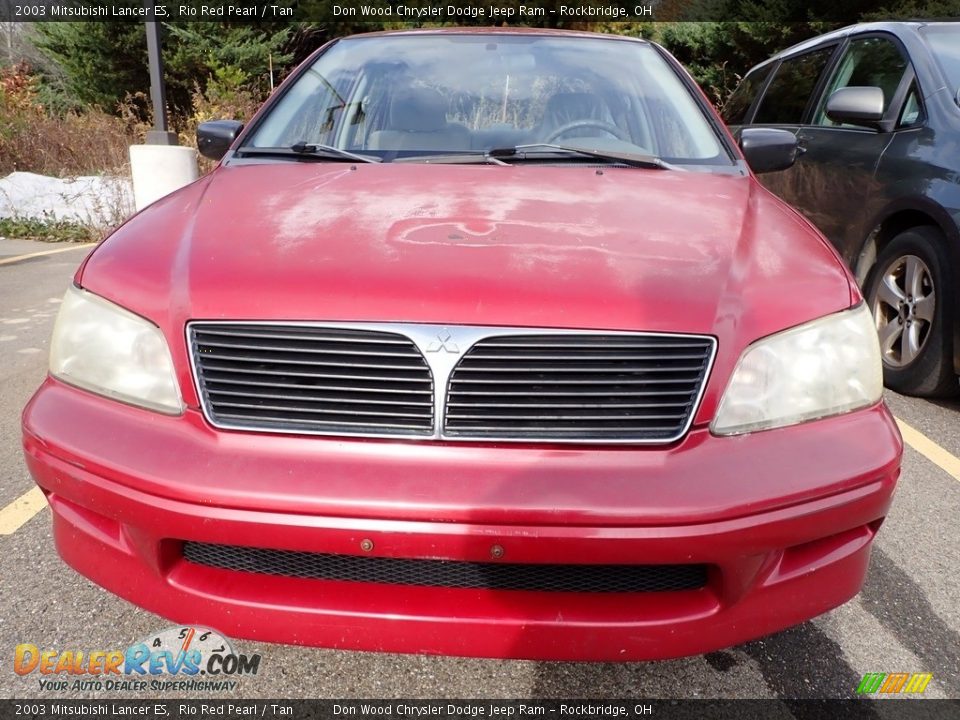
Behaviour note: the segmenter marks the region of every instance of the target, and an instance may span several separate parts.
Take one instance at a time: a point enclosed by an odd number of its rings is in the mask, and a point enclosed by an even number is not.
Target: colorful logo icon
[[[905,694],[913,693],[918,694],[924,692],[933,677],[931,673],[866,673],[856,690],[856,694],[873,694],[877,693],[888,694],[900,693]]]

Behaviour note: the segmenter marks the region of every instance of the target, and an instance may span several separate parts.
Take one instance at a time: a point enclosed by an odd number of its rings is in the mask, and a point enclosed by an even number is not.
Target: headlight
[[[723,396],[711,429],[714,434],[731,435],[786,426],[809,420],[842,413],[874,404],[880,400],[883,388],[881,358],[877,332],[866,305],[862,303],[856,308],[831,315],[757,341],[744,351]]]
[[[65,296],[55,325],[50,354],[50,373],[63,381],[112,398],[165,413],[180,414],[183,408],[170,354],[164,337],[159,328],[148,321],[97,296],[72,287]]]

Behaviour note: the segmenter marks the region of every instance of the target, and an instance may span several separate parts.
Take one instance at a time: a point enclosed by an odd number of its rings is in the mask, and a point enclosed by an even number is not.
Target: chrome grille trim
[[[716,339],[708,335],[538,328],[516,328],[397,323],[273,321],[191,321],[185,330],[195,386],[205,418],[217,428],[253,432],[491,442],[545,442],[565,444],[668,444],[684,437],[692,424],[710,376],[717,349]],[[363,398],[366,408],[395,408],[391,422],[374,427],[365,418],[378,415],[357,415],[334,426],[304,419],[293,429],[278,415],[263,414],[264,426],[252,425],[236,413],[212,413],[203,382],[212,375],[222,401],[243,404],[243,398],[255,393],[268,402],[309,382],[312,389],[332,395],[349,383],[351,399]],[[556,433],[549,422],[557,417],[548,413],[544,423],[528,427],[529,432],[518,436],[513,428],[492,426],[477,434],[447,427],[447,406],[455,370],[469,378],[470,389],[457,388],[454,409],[490,408],[490,394],[504,399],[496,405],[515,418],[512,407],[581,409],[579,421],[595,420],[599,423]],[[218,354],[233,347],[271,355],[263,343],[230,343],[240,327],[255,330],[275,340],[298,342],[320,339],[328,349],[320,366],[291,351],[281,370],[258,367],[256,361],[205,362],[201,378],[193,339],[195,330],[202,331]],[[602,410],[619,418],[615,410],[650,410],[644,415],[675,415],[676,408],[690,406],[676,432],[651,436],[610,433],[597,414]],[[522,350],[519,360],[534,360],[551,387],[537,390],[534,403],[522,402],[531,396],[531,380],[507,369],[481,373],[457,367],[481,342],[488,361],[509,363],[519,358],[510,351]],[[594,363],[630,362],[639,357],[653,362],[661,359],[679,364],[671,369],[648,364],[640,376],[629,376],[616,369],[599,370],[587,378],[575,376],[596,368]],[[383,366],[402,365],[412,345],[426,364],[430,385],[406,371]],[[431,430],[425,431],[419,410],[414,418],[403,417],[401,408],[413,401],[417,409],[431,405]],[[334,343],[347,343],[351,333],[364,333],[363,345],[383,347],[383,354],[370,347],[356,353]],[[615,345],[616,356],[609,349],[585,348],[584,340],[601,338]],[[580,370],[555,365],[569,363],[570,356],[584,361]],[[342,363],[353,355],[364,367]],[[601,402],[614,391],[617,402]],[[649,417],[653,423],[665,418]]]
[[[284,323],[216,323],[196,322],[187,325],[187,340],[196,387],[205,416],[215,428],[308,434],[390,437],[432,437],[435,432],[432,374],[420,350],[410,339],[394,331],[295,325]]]

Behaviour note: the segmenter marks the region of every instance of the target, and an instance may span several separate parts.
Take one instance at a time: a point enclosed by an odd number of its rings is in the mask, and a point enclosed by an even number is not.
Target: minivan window
[[[871,37],[853,40],[845,51],[822,97],[813,124],[829,126],[841,125],[826,116],[826,104],[832,94],[839,89],[846,87],[872,86],[881,88],[884,96],[884,112],[888,108],[908,67],[907,61],[897,46],[890,40],[878,37]]]
[[[928,43],[950,86],[951,91],[955,96],[960,88],[960,23],[938,23],[922,27],[922,33]]]
[[[769,75],[775,64],[772,63],[750,71],[723,105],[722,116],[727,125],[739,125],[743,124],[754,99]]]
[[[753,122],[761,124],[798,124],[802,122],[805,110],[834,50],[834,45],[784,60],[779,67],[762,100]]]
[[[905,101],[898,120],[897,127],[900,128],[910,127],[919,124],[923,121],[923,111],[916,83],[912,84]]]

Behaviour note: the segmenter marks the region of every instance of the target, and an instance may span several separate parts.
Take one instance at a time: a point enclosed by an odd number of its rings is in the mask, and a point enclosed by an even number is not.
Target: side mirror
[[[782,129],[747,127],[740,132],[740,146],[747,161],[754,173],[758,174],[789,169],[795,162],[798,154],[798,142],[796,137],[792,132]]]
[[[877,128],[884,115],[884,94],[881,88],[873,86],[851,86],[838,89],[828,99],[825,111],[828,118],[836,122],[873,128]]]
[[[220,160],[230,147],[244,126],[241,122],[230,120],[215,120],[201,123],[198,127],[196,133],[198,150],[202,156],[215,160]]]

